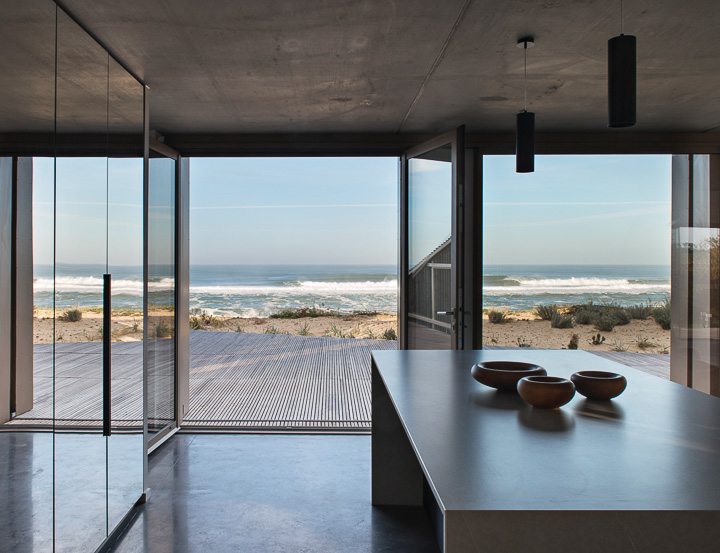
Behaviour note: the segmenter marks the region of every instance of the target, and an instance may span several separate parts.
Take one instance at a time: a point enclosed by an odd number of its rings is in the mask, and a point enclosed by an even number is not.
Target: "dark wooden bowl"
[[[540,376],[548,374],[545,369],[535,364],[512,361],[486,361],[473,366],[471,370],[472,376],[479,382],[487,386],[504,391],[516,391],[518,381],[527,376]]]
[[[563,378],[550,376],[530,376],[522,378],[518,383],[517,388],[520,396],[528,403],[537,408],[552,409],[557,408],[569,402],[573,397],[575,393],[575,386],[571,381]]]
[[[571,376],[571,380],[574,384],[578,393],[592,400],[609,400],[620,395],[625,389],[627,385],[627,381],[625,377],[616,373],[601,371],[580,371],[575,373]]]

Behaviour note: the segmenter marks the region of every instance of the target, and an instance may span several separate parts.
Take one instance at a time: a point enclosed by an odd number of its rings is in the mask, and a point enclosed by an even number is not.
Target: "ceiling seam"
[[[403,126],[409,117],[413,109],[419,101],[430,79],[444,58],[448,47],[451,40],[465,16],[473,0],[466,0],[451,29],[445,39],[437,56],[425,77],[398,128],[397,132],[400,133]]]

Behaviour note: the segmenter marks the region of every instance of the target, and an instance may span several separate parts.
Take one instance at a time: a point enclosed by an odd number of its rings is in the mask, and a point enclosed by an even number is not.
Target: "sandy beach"
[[[483,318],[483,345],[496,346],[519,346],[524,343],[527,347],[539,348],[560,349],[567,348],[573,335],[578,335],[578,349],[590,351],[622,351],[652,353],[670,353],[670,330],[664,330],[651,318],[643,320],[631,320],[629,324],[615,327],[610,331],[599,331],[592,325],[579,325],[566,329],[552,328],[550,321],[542,320],[533,313],[525,311],[520,311],[509,314],[509,321],[501,324],[490,323],[486,314]],[[593,340],[599,333],[602,344],[594,345]]]
[[[670,353],[670,331],[663,330],[653,319],[633,320],[627,325],[617,326],[611,331],[599,331],[591,325],[577,325],[568,329],[552,328],[549,321],[539,319],[535,314],[527,311],[509,312],[507,323],[491,324],[485,314],[483,324],[483,345],[520,347],[566,349],[575,333],[578,337],[578,349],[592,351],[621,351],[655,353]],[[296,319],[260,317],[253,318],[219,317],[200,312],[191,316],[190,327],[197,330],[231,332],[266,333],[355,338],[382,338],[397,332],[397,321],[394,313],[365,313],[350,315],[324,315]],[[59,341],[70,342],[100,341],[102,332],[102,313],[98,308],[80,308],[83,318],[77,322],[56,321],[56,330]],[[112,337],[116,341],[136,341],[142,339],[143,321],[140,311],[119,310],[113,313]],[[37,309],[35,313],[34,322],[35,343],[52,343],[53,329],[52,310]],[[170,312],[152,311],[152,332],[171,318]],[[605,340],[598,344],[593,344],[593,338],[599,334]]]

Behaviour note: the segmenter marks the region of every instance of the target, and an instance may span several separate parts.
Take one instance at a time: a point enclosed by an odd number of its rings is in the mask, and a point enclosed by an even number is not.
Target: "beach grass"
[[[502,324],[509,321],[505,313],[505,312],[497,310],[492,310],[488,312],[488,318],[490,323],[497,324]]]
[[[628,306],[626,309],[627,312],[632,319],[640,320],[644,320],[651,316],[653,312],[653,307],[648,300],[648,304],[639,304]]]
[[[553,315],[558,312],[558,307],[555,305],[539,305],[535,307],[534,312],[540,319],[545,320],[551,320]]]
[[[671,330],[671,304],[668,298],[663,305],[655,308],[652,313],[652,317],[660,327],[664,330]]]
[[[82,310],[76,306],[69,309],[64,310],[58,317],[59,320],[65,322],[78,322],[82,320]]]

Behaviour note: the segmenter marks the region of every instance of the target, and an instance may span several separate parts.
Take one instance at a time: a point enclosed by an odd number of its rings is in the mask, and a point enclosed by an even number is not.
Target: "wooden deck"
[[[372,350],[395,349],[395,341],[220,332],[190,331],[190,410],[182,427],[190,429],[237,428],[268,429],[368,430],[370,426],[370,354]],[[55,386],[57,391],[55,406],[56,425],[70,429],[99,428],[102,418],[102,345],[98,343],[57,343],[56,350]],[[142,343],[113,343],[113,427],[119,430],[137,430],[141,424],[142,402]],[[10,426],[51,427],[53,418],[53,344],[35,345],[35,408],[9,422]]]
[[[198,331],[190,331],[190,410],[182,427],[189,429],[242,429],[367,431],[370,427],[370,354],[372,350],[395,349],[397,343],[393,341]],[[97,429],[101,425],[102,344],[96,343],[56,343],[55,387],[57,391],[55,409],[56,427]],[[113,426],[118,430],[132,431],[140,429],[142,406],[142,343],[113,343]],[[35,345],[35,408],[7,424],[11,427],[53,427],[53,345]],[[669,380],[669,355],[614,352],[597,352],[595,354]]]
[[[191,336],[190,359],[190,410],[184,426],[188,428],[227,428],[232,427],[285,429],[289,428],[367,430],[370,425],[370,354],[372,350],[395,349],[395,341],[213,332],[196,332]]]

